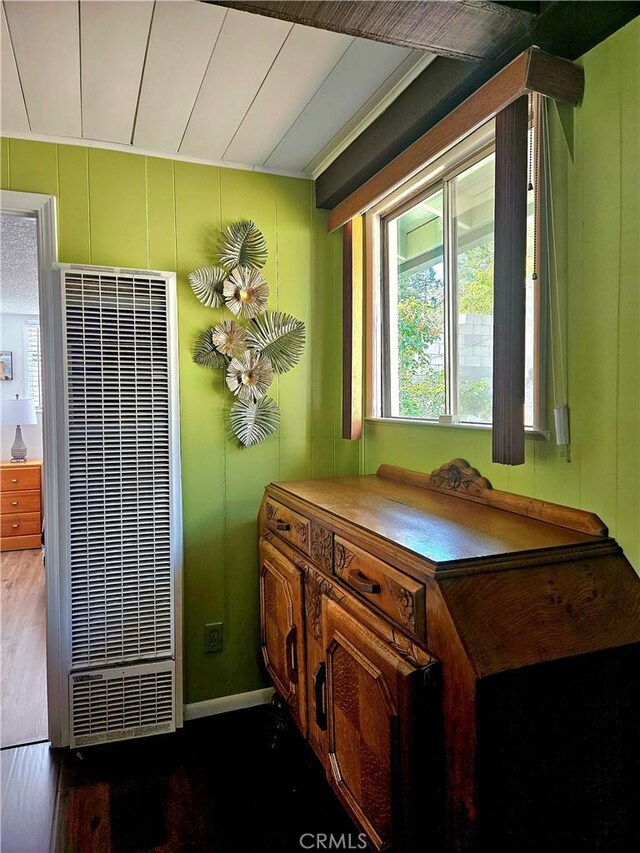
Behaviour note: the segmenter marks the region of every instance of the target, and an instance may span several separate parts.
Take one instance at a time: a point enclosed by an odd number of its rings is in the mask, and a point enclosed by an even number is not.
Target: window
[[[495,171],[492,135],[485,128],[483,135],[458,147],[420,179],[420,189],[409,194],[405,188],[400,201],[383,202],[374,213],[380,244],[378,311],[379,321],[377,410],[370,413],[389,418],[406,418],[445,423],[492,424],[494,195]],[[539,428],[538,405],[537,339],[539,332],[537,281],[532,278],[534,251],[534,191],[528,191],[525,422],[527,428]]]
[[[27,374],[26,380],[27,382],[27,397],[33,400],[36,408],[42,408],[42,377],[41,360],[40,327],[39,323],[28,321],[25,328],[26,348]]]

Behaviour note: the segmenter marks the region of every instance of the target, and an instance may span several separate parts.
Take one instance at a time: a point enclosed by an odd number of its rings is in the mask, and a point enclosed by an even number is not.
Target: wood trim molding
[[[274,694],[274,689],[270,687],[238,694],[234,694],[184,705],[184,722],[205,717],[249,708],[270,703]]]
[[[444,118],[328,213],[328,231],[337,229],[355,216],[361,214],[402,183],[407,180],[470,133],[494,117],[503,109],[524,95],[536,92],[559,102],[573,106],[580,102],[584,86],[584,71],[571,61],[547,53],[536,47],[531,47],[522,53]]]
[[[359,215],[345,224],[343,231],[343,421],[342,438],[355,441],[361,437],[362,427],[363,332],[363,260],[364,239],[363,218]]]
[[[452,460],[429,474],[421,473],[386,464],[379,466],[376,476],[408,485],[442,492],[460,498],[473,501],[535,519],[599,537],[608,537],[608,529],[598,516],[590,512],[493,489],[489,481],[485,478],[464,459],[457,458]]]

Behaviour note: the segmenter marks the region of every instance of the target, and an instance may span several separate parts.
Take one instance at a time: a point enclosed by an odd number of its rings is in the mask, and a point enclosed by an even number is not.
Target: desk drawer
[[[2,514],[9,513],[39,512],[41,508],[40,495],[40,490],[33,490],[31,491],[13,491],[3,492],[0,498],[0,510]]]
[[[270,529],[302,551],[309,554],[310,532],[310,521],[306,518],[287,507],[268,497],[266,504],[266,523]]]
[[[40,489],[40,466],[21,467],[18,463],[8,468],[3,468],[0,472],[0,484],[2,492],[9,491],[36,490]]]
[[[346,584],[405,630],[422,642],[426,641],[425,626],[425,586],[364,551],[351,543],[335,536],[335,574],[343,580]]]
[[[41,530],[40,513],[36,512],[34,513],[8,514],[2,516],[0,520],[0,536],[5,537],[14,536],[35,535],[39,534]]]

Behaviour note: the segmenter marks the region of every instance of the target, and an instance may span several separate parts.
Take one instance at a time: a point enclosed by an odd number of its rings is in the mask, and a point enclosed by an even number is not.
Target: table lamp
[[[27,461],[27,449],[22,436],[21,426],[37,424],[37,417],[34,402],[30,399],[20,399],[17,393],[15,400],[3,400],[0,405],[0,425],[16,425],[15,439],[11,449],[11,463],[22,463]]]

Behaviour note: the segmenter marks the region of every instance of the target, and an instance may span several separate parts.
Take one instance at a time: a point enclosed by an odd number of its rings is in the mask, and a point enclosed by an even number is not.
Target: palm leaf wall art
[[[234,402],[230,414],[230,424],[235,435],[243,445],[248,446],[254,445],[264,440],[278,429],[280,421],[280,413],[277,405],[274,400],[266,396],[260,398],[256,401],[238,399]]]
[[[206,266],[198,269],[192,272],[188,276],[193,292],[202,303],[208,307],[222,307],[224,304],[224,296],[223,289],[225,281],[227,278],[227,272],[224,268],[213,266]]]
[[[270,359],[274,371],[279,374],[286,372],[298,362],[304,348],[305,338],[305,328],[303,322],[288,314],[276,310],[259,315],[252,320],[247,329],[247,344],[250,349],[256,350]]]
[[[221,321],[201,333],[194,344],[193,360],[203,367],[225,369],[227,385],[236,398],[230,412],[230,426],[241,444],[248,447],[263,441],[279,428],[280,414],[276,402],[265,395],[275,374],[285,373],[299,362],[305,343],[305,327],[303,322],[284,312],[276,311],[267,312],[268,285],[260,271],[267,261],[268,253],[264,236],[251,220],[233,223],[224,230],[218,243],[219,249],[216,265],[199,268],[188,276],[195,296],[208,308],[227,308],[236,318]]]
[[[264,236],[251,220],[246,220],[235,223],[227,227],[221,235],[219,247],[220,262],[227,268],[232,269],[239,266],[260,269],[266,264],[268,253],[266,242]]]
[[[202,331],[194,343],[193,352],[193,359],[195,363],[208,368],[215,368],[226,367],[228,362],[224,355],[218,350],[214,342],[213,338],[215,330],[211,328]]]

